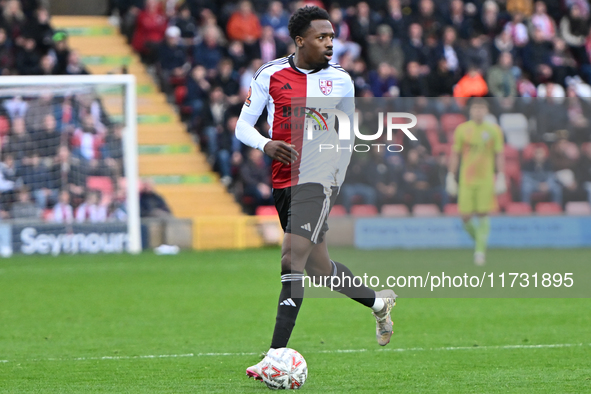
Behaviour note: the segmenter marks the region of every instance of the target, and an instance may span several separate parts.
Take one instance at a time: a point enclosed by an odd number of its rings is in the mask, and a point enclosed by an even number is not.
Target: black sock
[[[333,267],[333,272],[332,276],[335,276],[339,278],[341,282],[339,287],[333,287],[336,291],[347,296],[363,305],[371,308],[375,302],[375,291],[363,285],[359,287],[353,285],[353,275],[349,268],[342,264],[331,260]]]
[[[271,348],[281,348],[286,347],[294,327],[298,313],[302,304],[304,291],[303,285],[303,273],[289,270],[281,273],[282,288],[280,294],[275,326],[271,346]]]

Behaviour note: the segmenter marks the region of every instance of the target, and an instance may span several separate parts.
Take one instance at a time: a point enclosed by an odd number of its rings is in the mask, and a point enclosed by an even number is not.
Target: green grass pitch
[[[259,360],[256,354],[268,349],[273,326],[279,287],[279,249],[188,253],[160,257],[147,253],[137,256],[118,255],[39,257],[18,256],[0,261],[0,393],[195,393],[268,392],[264,384],[245,378],[245,368]],[[309,366],[309,378],[302,390],[309,393],[384,392],[407,393],[427,392],[472,393],[591,393],[591,299],[405,299],[403,290],[394,312],[395,333],[389,346],[381,349],[375,341],[375,323],[368,309],[347,299],[305,299],[290,345],[305,356]],[[491,250],[488,263],[531,261],[591,260],[589,250]],[[465,250],[440,251],[389,251],[394,258],[422,261],[441,258],[470,265],[471,252]],[[344,263],[351,253],[365,253],[368,259],[379,258],[379,253],[336,249],[331,254]]]

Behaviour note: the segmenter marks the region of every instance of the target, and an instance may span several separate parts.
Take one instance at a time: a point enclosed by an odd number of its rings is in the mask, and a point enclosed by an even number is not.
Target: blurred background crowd
[[[163,90],[175,101],[212,165],[248,211],[253,212],[257,206],[271,204],[268,158],[239,144],[234,134],[235,124],[253,74],[265,62],[295,52],[287,28],[290,13],[306,4],[315,4],[328,10],[336,33],[334,60],[350,73],[359,97],[394,97],[400,103],[396,106],[420,113],[419,133],[423,136],[417,145],[404,141],[405,150],[398,154],[355,154],[339,201],[349,211],[355,204],[405,204],[410,210],[416,204],[434,203],[442,210],[449,201],[442,187],[454,127],[466,116],[465,101],[453,97],[490,97],[491,113],[489,120],[500,124],[506,137],[509,192],[499,200],[502,210],[510,201],[520,201],[534,205],[538,202],[555,202],[563,208],[567,202],[591,200],[590,96],[591,64],[590,6],[583,0],[495,0],[480,1],[387,0],[364,2],[343,1],[339,2],[249,1],[211,3],[202,1],[114,0],[113,5],[120,15],[122,30],[147,64],[152,65]],[[263,134],[269,130],[263,115],[258,126]]]

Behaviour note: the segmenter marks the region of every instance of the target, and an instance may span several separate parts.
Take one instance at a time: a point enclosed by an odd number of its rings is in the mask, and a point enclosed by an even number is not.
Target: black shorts
[[[273,195],[276,207],[282,227],[284,232],[299,235],[308,239],[317,244],[322,243],[324,235],[328,229],[327,218],[336,200],[338,193],[338,187],[327,188],[317,183],[306,183],[301,185],[280,189],[273,189]]]

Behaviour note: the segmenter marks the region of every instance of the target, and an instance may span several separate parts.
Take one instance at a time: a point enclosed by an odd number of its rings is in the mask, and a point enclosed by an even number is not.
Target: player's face
[[[486,105],[478,104],[471,106],[470,113],[470,115],[471,119],[477,123],[482,123],[484,119],[488,112],[488,109]]]
[[[335,35],[331,23],[327,20],[313,20],[311,24],[310,28],[307,30],[299,44],[299,52],[303,57],[306,63],[314,68],[327,66],[333,55],[333,40]]]

